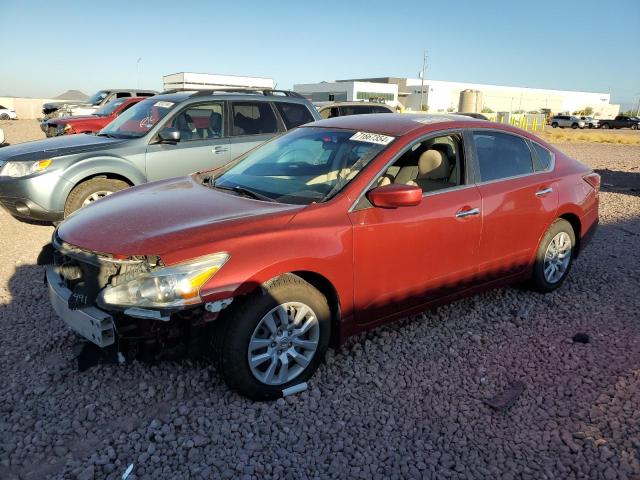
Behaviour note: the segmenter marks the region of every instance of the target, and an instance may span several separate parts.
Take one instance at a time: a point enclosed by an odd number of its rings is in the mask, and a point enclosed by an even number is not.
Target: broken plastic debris
[[[126,480],[129,476],[133,470],[134,465],[133,464],[130,464],[122,475],[121,480]]]
[[[504,411],[512,406],[525,389],[525,385],[521,382],[517,381],[511,384],[501,393],[485,401],[486,404],[498,411]]]
[[[302,383],[297,384],[282,390],[282,396],[284,397],[296,394],[301,392],[307,389],[308,387],[307,383],[306,382],[302,382]]]

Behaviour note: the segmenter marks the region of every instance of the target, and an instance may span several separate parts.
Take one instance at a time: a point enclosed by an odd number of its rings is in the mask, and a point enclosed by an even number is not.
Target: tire
[[[548,293],[560,287],[567,277],[570,271],[574,257],[574,251],[576,243],[576,235],[570,223],[563,219],[557,219],[549,228],[543,237],[538,247],[534,264],[531,285],[533,290],[543,293]],[[547,252],[552,242],[555,241],[555,246],[562,245],[562,239],[568,239],[570,243],[568,251],[563,248],[558,251],[566,253],[555,259],[562,264],[566,261],[566,265],[555,270],[555,273],[545,274],[545,266],[549,272],[554,272],[554,268],[548,265],[554,261],[547,262]],[[553,253],[552,249],[549,253]]]
[[[314,287],[296,275],[287,274],[265,283],[260,291],[229,307],[214,335],[214,355],[218,357],[216,362],[227,385],[232,389],[253,400],[272,400],[282,396],[282,390],[305,381],[310,378],[322,361],[329,345],[331,325],[331,314],[327,299]],[[271,317],[274,323],[268,328],[270,313],[286,304],[289,322],[305,306],[310,309],[310,316],[303,317],[294,331],[301,331],[300,326],[306,322],[313,324],[306,333],[297,337],[283,337],[279,340],[272,338],[278,333],[272,329],[282,324],[278,317]],[[315,352],[289,343],[288,338],[310,344],[316,342]],[[250,366],[250,356],[255,359],[267,358],[261,362]],[[258,346],[253,351],[249,350],[252,338]],[[289,364],[287,369],[283,370],[282,354]],[[293,360],[293,352],[301,359],[299,363]],[[315,316],[316,323],[311,319]],[[286,335],[286,329],[281,333]],[[271,383],[266,382],[271,377]]]
[[[551,124],[552,128],[556,128],[558,127],[558,123],[556,122],[554,122]]]
[[[573,123],[571,126],[572,129],[576,129],[580,126],[576,123]]]
[[[610,129],[610,125],[607,123],[605,123],[601,125],[601,128],[604,129]]]
[[[91,196],[102,197],[129,187],[129,184],[121,180],[102,178],[93,178],[77,185],[71,192],[67,198],[64,211],[64,217],[66,218],[72,213],[89,203],[92,203]]]
[[[638,129],[638,125],[636,124],[633,125],[632,124],[630,128],[633,130],[637,130]]]
[[[10,118],[10,116],[8,114],[4,113],[2,114],[0,114],[0,120],[9,120]]]

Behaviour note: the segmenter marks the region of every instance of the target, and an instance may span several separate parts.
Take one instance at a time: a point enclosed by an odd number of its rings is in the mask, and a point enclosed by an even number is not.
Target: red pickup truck
[[[97,132],[103,128],[116,118],[120,114],[140,101],[144,100],[149,97],[126,97],[116,99],[110,102],[99,109],[93,115],[81,116],[74,116],[53,118],[41,122],[41,128],[48,138],[57,136],[81,133],[93,133]]]

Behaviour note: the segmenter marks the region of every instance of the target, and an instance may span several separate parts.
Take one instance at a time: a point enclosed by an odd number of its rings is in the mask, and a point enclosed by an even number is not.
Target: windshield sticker
[[[395,139],[395,137],[378,134],[365,132],[358,132],[351,137],[350,136],[350,140],[378,144],[383,145],[387,145]]]
[[[163,101],[159,101],[155,103],[154,106],[161,108],[171,108],[174,104],[173,102]]]

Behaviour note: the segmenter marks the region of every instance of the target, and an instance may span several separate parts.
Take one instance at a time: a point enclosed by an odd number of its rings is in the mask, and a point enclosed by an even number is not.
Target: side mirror
[[[382,208],[394,208],[401,207],[416,206],[420,204],[422,200],[422,189],[416,186],[401,184],[391,184],[374,188],[367,193],[367,197],[374,206]]]
[[[176,143],[180,141],[180,132],[176,129],[172,127],[168,127],[159,131],[158,136],[160,143]]]

